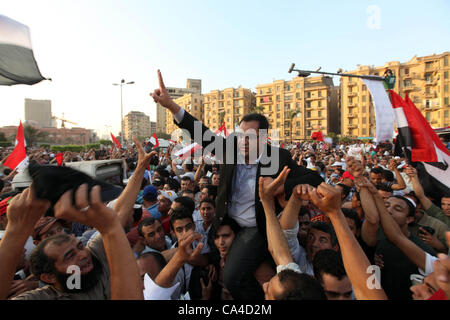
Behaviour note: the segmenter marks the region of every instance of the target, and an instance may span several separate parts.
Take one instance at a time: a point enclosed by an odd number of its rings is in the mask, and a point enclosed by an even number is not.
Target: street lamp
[[[123,78],[119,84],[115,83],[112,84],[115,86],[120,86],[121,100],[121,143],[123,146],[124,142],[124,138],[123,113],[123,99],[122,88],[124,85],[128,85],[135,84],[135,82],[134,81],[128,82],[126,82]]]

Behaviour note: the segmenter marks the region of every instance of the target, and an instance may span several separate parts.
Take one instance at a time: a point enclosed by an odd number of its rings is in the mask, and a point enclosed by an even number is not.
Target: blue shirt
[[[162,215],[157,209],[158,203],[155,203],[155,204],[151,206],[148,208],[146,208],[147,210],[154,219],[160,219]]]

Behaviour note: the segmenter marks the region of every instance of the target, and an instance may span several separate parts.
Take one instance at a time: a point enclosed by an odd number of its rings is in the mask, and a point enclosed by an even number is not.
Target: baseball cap
[[[343,179],[348,178],[352,180],[354,180],[354,177],[347,171],[345,171],[342,176]]]
[[[160,191],[159,197],[164,197],[168,199],[172,202],[178,197],[175,191],[169,190],[167,191]]]
[[[336,166],[344,166],[344,163],[342,162],[334,162],[331,166],[331,167]]]
[[[184,174],[182,176],[181,174],[181,179],[186,178],[184,177],[188,177],[191,181],[194,181],[194,173],[190,172],[188,172]]]
[[[144,187],[143,196],[143,198],[146,200],[153,201],[151,200],[156,200],[158,195],[158,189],[151,185]]]

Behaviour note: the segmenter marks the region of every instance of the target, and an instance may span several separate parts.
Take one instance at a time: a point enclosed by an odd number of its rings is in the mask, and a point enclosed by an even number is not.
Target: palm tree
[[[290,121],[290,128],[291,132],[290,133],[291,139],[291,143],[292,145],[293,137],[292,139],[293,135],[293,118],[298,115],[301,111],[300,109],[296,109],[294,110],[290,110],[288,113],[288,114]]]
[[[252,112],[261,114],[263,113],[265,109],[264,110],[264,106],[256,106],[252,108]]]
[[[40,131],[40,130],[36,128],[29,125],[24,125],[24,134],[27,145],[30,146],[39,141],[42,141],[47,137],[48,133]]]

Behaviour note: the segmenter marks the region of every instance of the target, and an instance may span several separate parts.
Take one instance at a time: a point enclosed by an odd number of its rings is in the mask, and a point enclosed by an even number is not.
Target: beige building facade
[[[338,90],[333,84],[332,78],[321,76],[319,77],[297,77],[289,81],[281,80],[277,80],[272,83],[259,85],[257,87],[256,99],[257,109],[267,117],[269,121],[269,135],[274,141],[289,142],[291,141],[296,142],[310,139],[313,132],[321,131],[325,136],[330,132],[337,132],[339,129]]]
[[[124,137],[126,141],[131,142],[133,136],[137,138],[142,137],[148,138],[151,134],[150,117],[145,114],[146,113],[136,111],[132,111],[124,117]]]
[[[203,122],[203,96],[199,93],[191,93],[183,96],[174,100],[180,107],[184,109],[197,119]],[[174,122],[173,117],[169,110],[166,110],[166,133],[171,134],[179,128]]]
[[[254,94],[251,90],[240,86],[239,88],[229,88],[222,90],[214,90],[204,95],[203,102],[204,100],[204,124],[211,129],[215,130],[221,127],[224,121],[229,132],[233,131],[235,127],[239,125],[240,120],[246,115],[252,112],[256,105],[256,99]]]
[[[404,98],[405,91],[433,128],[445,127],[450,125],[450,52],[420,57],[415,56],[410,61],[403,63],[396,61],[389,62],[380,67],[370,66],[359,66],[357,70],[349,71],[350,74],[383,76],[387,68],[392,70],[397,79],[394,90]],[[370,93],[362,80],[355,78],[341,77],[341,118],[342,128],[341,132],[342,136],[361,137],[374,137],[376,131],[375,112]]]

